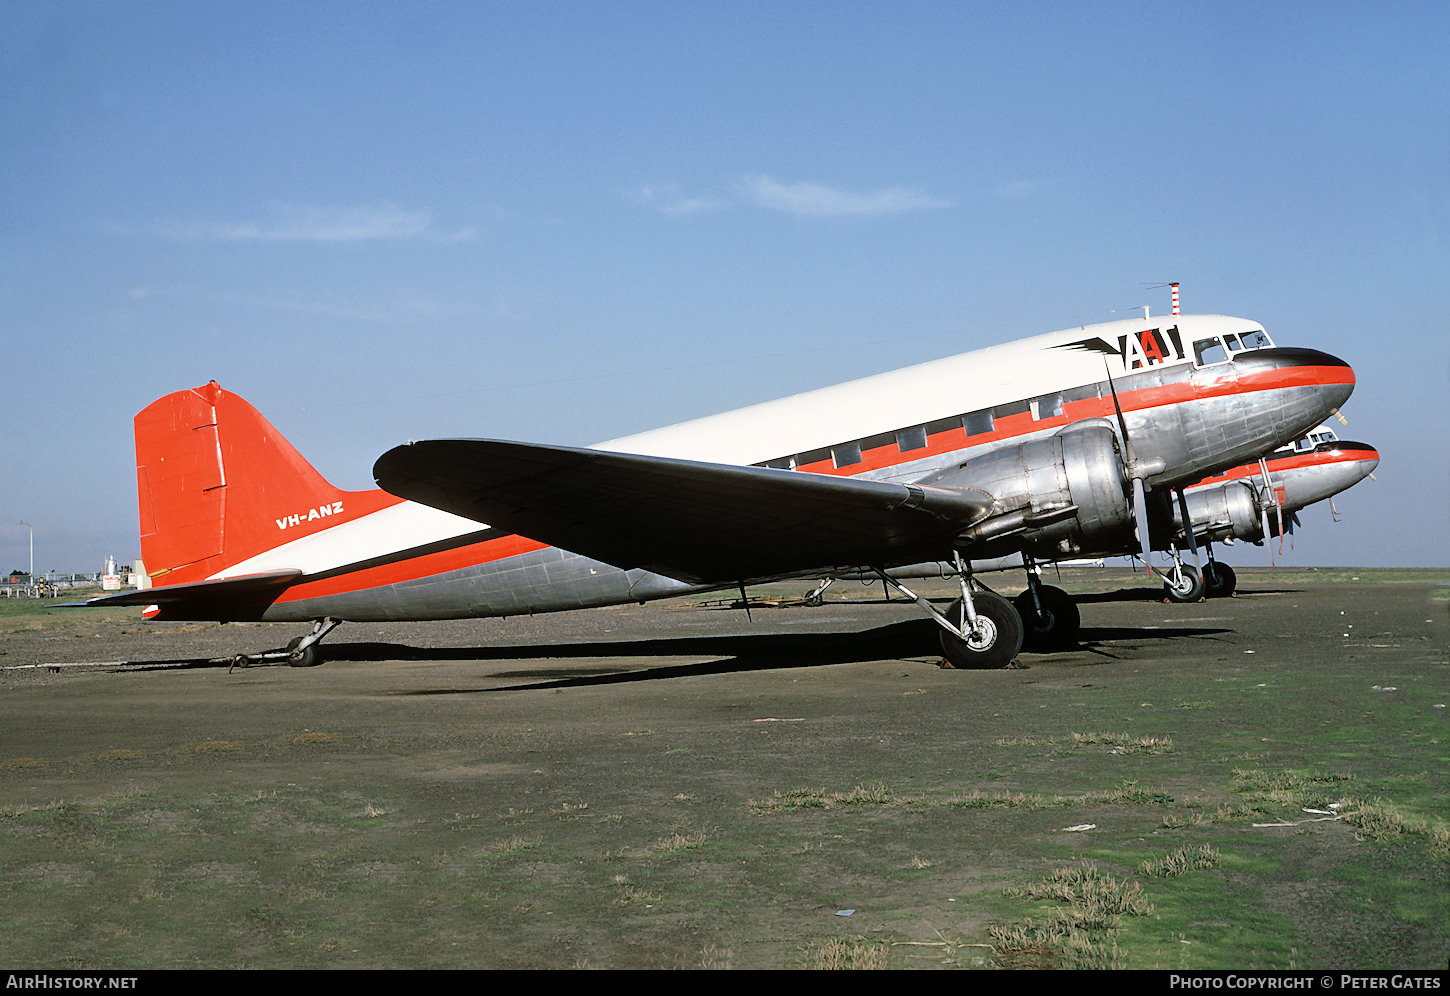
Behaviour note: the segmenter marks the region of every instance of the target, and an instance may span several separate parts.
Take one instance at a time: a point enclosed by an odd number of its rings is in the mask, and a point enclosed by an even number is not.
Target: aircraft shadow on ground
[[[716,657],[713,661],[671,665],[610,667],[596,664],[587,668],[507,671],[494,674],[493,678],[533,679],[521,684],[478,689],[421,690],[397,693],[407,695],[448,694],[536,689],[655,680],[685,676],[826,666],[885,660],[914,660],[941,657],[938,628],[928,619],[893,623],[859,632],[800,634],[744,634],[572,643],[461,647],[421,647],[385,642],[337,642],[326,645],[325,660],[337,662],[453,662],[593,660],[686,657]],[[1086,653],[1098,658],[1116,658],[1105,646],[1126,641],[1157,641],[1218,636],[1232,629],[1199,627],[1083,627],[1076,646],[1060,649],[1055,654]],[[127,671],[229,667],[231,661],[217,658],[164,660],[130,663]],[[1023,664],[1041,655],[1026,653]],[[1089,659],[1080,663],[1091,666],[1102,661]]]
[[[417,660],[426,661],[486,661],[632,658],[636,659],[712,656],[722,659],[694,663],[609,669],[607,665],[570,670],[550,669],[546,675],[536,670],[504,671],[491,677],[526,679],[523,683],[476,690],[423,690],[398,693],[407,695],[448,694],[464,691],[508,691],[633,682],[702,675],[837,665],[887,660],[941,659],[938,628],[926,619],[896,623],[856,633],[739,635],[569,644],[460,648],[418,648],[382,643],[339,644],[329,650],[329,659],[353,661]],[[1081,662],[1090,665],[1115,656],[1100,645],[1117,641],[1209,637],[1233,631],[1224,628],[1083,628],[1078,646],[1057,653],[1088,653],[1098,657]],[[1039,655],[1026,654],[1026,664]]]
[[[1161,585],[1157,587],[1122,588],[1107,592],[1076,594],[1072,597],[1080,604],[1141,601],[1146,602],[1164,602],[1164,592]],[[1264,588],[1240,589],[1235,593],[1235,597],[1274,594],[1291,594],[1300,592],[1304,589]]]
[[[536,679],[520,684],[473,691],[502,691],[616,683],[699,675],[858,663],[883,660],[914,660],[924,657],[941,658],[938,628],[929,620],[921,618],[850,633],[783,634],[676,637],[638,640],[466,647],[423,647],[381,642],[337,642],[327,644],[324,653],[327,661],[348,662],[418,661],[441,662],[529,661],[621,658],[716,657],[720,660],[676,665],[623,667],[613,670],[598,665],[569,671],[551,667],[545,676],[538,669],[498,672],[494,678]],[[1213,637],[1233,630],[1221,628],[1181,627],[1082,627],[1077,644],[1053,652],[1057,654],[1084,653],[1111,660],[1117,656],[1103,645],[1126,641]],[[1162,601],[1161,588],[1129,588],[1074,596],[1081,603]],[[213,658],[127,662],[124,670],[133,671],[231,667],[231,659]],[[441,690],[406,692],[398,694],[447,694]],[[1025,664],[1042,655],[1025,653]],[[1081,662],[1088,666],[1102,661],[1089,659]]]

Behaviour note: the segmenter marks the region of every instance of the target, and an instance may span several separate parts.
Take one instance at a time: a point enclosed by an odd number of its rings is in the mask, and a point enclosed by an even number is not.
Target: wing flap
[[[638,567],[692,583],[721,583],[833,567],[906,562],[948,556],[952,536],[990,512],[991,497],[971,490],[894,484],[755,467],[744,467],[592,450],[491,440],[426,440],[391,449],[374,464],[376,483],[390,493],[628,569]]]

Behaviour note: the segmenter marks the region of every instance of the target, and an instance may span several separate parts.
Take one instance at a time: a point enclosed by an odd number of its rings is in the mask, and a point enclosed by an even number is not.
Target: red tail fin
[[[203,387],[174,393],[149,405],[134,419],[142,557],[150,577],[164,584],[198,581],[265,551],[327,527],[402,501],[382,491],[344,492],[330,485],[253,406],[212,381]]]

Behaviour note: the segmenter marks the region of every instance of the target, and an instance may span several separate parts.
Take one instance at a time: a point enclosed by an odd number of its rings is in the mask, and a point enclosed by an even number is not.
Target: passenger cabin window
[[[994,431],[994,418],[991,410],[983,410],[962,416],[963,425],[968,436],[980,435]]]
[[[1035,399],[1032,403],[1033,416],[1036,421],[1062,415],[1062,397],[1060,393]]]
[[[860,443],[850,443],[832,447],[831,451],[835,467],[840,468],[862,463],[861,448]]]
[[[898,448],[900,452],[906,452],[927,447],[926,429],[923,425],[900,431],[895,434]]]

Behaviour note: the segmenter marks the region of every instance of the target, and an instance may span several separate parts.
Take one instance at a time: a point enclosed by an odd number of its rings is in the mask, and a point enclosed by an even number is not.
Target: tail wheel
[[[1233,595],[1236,589],[1236,573],[1229,565],[1216,561],[1211,561],[1205,566],[1204,577],[1208,597],[1229,597]]]
[[[1021,619],[1023,632],[1023,649],[1032,652],[1048,652],[1076,645],[1080,624],[1080,612],[1075,600],[1063,590],[1051,586],[1039,585],[1036,605],[1030,589],[1017,596],[1014,603]]]
[[[973,602],[978,621],[978,630],[968,634],[968,639],[963,641],[944,631],[941,634],[941,646],[944,655],[954,669],[999,669],[1010,663],[1022,648],[1023,638],[1022,620],[1012,603],[994,593],[982,591],[973,594]],[[960,599],[954,601],[944,614],[954,623],[960,622],[962,612]]]
[[[290,656],[289,666],[296,667],[310,667],[319,665],[323,662],[319,646],[316,642],[301,650],[297,649],[303,638],[297,637],[290,641],[286,648]]]
[[[1176,603],[1199,602],[1205,595],[1206,585],[1195,569],[1187,565],[1182,565],[1176,574],[1164,574],[1165,581],[1164,588],[1166,597]]]

